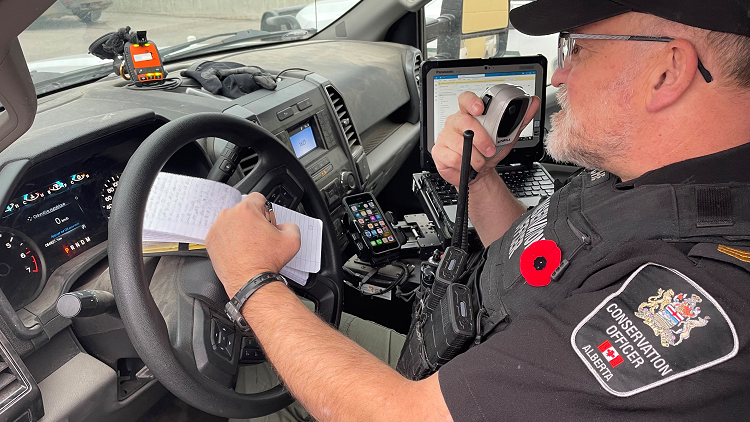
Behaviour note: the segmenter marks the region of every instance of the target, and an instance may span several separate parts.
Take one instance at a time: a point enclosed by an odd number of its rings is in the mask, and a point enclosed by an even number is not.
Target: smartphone
[[[342,202],[353,222],[363,242],[372,252],[374,256],[382,255],[394,250],[398,250],[401,246],[390,224],[386,219],[383,211],[371,193],[362,193],[342,198]]]

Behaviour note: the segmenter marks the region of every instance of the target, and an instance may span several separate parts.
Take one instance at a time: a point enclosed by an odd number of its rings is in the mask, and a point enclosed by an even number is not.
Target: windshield
[[[19,37],[38,95],[70,85],[105,76],[112,71],[112,60],[102,60],[88,53],[89,45],[104,35],[129,25],[133,31],[147,31],[147,35],[158,47],[166,62],[177,59],[238,46],[294,41],[308,38],[329,25],[357,4],[358,0],[207,0],[156,2],[137,0],[57,0],[48,10],[22,33]]]

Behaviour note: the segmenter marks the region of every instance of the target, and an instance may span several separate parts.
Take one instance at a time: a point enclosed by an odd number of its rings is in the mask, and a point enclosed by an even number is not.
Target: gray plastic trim
[[[85,353],[80,353],[38,384],[44,399],[45,416],[41,421],[71,421],[92,422],[112,420],[136,420],[163,396],[165,390],[155,379],[124,401],[117,401],[117,375],[114,370],[95,358]]]
[[[33,123],[36,114],[37,106],[36,94],[20,44],[16,37],[8,43],[0,46],[0,101],[6,110],[0,113],[0,151],[6,148],[28,130]],[[0,16],[3,16],[3,5],[9,1],[2,1],[0,5]],[[0,22],[0,28],[5,23]]]

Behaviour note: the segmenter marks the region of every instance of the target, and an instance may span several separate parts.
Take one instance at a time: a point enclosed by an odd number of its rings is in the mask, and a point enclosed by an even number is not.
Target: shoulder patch
[[[737,246],[731,247],[723,245],[704,243],[698,243],[692,248],[688,254],[689,257],[695,257],[708,258],[724,262],[738,266],[750,272],[750,248]]]
[[[739,346],[736,331],[731,321],[719,304],[695,282],[676,270],[649,262],[637,269],[626,281],[620,289],[606,299],[574,328],[571,338],[572,347],[604,389],[615,396],[628,397],[718,364],[736,356]]]
[[[720,245],[716,248],[718,252],[725,254],[745,263],[750,263],[750,252],[745,250],[730,247],[722,245]]]

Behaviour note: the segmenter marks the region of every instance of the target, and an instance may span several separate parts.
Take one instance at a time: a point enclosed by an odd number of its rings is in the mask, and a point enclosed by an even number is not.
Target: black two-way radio
[[[468,244],[467,240],[468,226],[468,182],[477,174],[469,167],[474,134],[467,130],[464,134],[464,141],[457,212],[456,227],[452,245],[445,250],[437,267],[429,292],[425,291],[416,305],[418,308],[397,365],[397,370],[406,377],[413,380],[419,380],[433,373],[441,366],[466,349],[474,337],[475,328],[470,289],[459,282],[465,271],[468,255]]]

